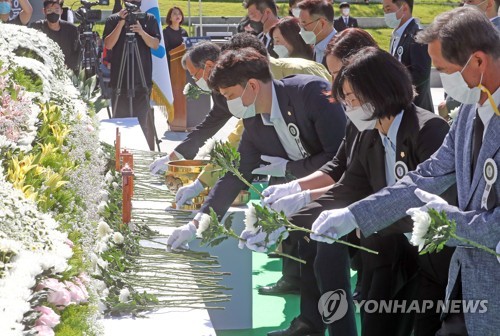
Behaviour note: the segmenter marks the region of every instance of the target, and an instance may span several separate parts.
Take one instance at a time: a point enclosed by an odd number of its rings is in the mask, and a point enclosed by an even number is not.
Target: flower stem
[[[500,257],[500,254],[496,253],[497,252],[483,245],[470,240],[456,235],[455,233],[451,233],[451,237],[452,237],[462,242],[480,249],[493,255],[497,257]]]

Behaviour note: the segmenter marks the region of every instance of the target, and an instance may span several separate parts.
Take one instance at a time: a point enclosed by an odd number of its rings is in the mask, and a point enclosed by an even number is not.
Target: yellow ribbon
[[[493,108],[494,111],[496,115],[500,116],[500,112],[489,90],[481,84],[478,85],[478,86],[481,90],[482,91],[486,93],[488,97],[488,100]]]

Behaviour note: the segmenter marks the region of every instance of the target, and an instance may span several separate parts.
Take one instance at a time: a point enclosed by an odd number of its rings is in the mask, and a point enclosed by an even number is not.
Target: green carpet
[[[272,296],[259,295],[257,291],[258,287],[275,283],[281,276],[281,259],[269,259],[266,254],[258,253],[253,253],[253,282],[253,329],[217,331],[217,336],[263,336],[270,331],[287,328],[292,320],[299,314],[299,295],[294,295]],[[355,288],[356,280],[356,273],[351,271],[351,282],[352,288]],[[356,314],[358,333],[360,333],[359,314]]]

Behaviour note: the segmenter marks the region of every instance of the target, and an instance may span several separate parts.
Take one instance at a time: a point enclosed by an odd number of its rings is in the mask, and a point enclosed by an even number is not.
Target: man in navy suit
[[[209,82],[211,88],[219,91],[226,98],[229,111],[236,117],[243,119],[244,130],[238,150],[241,158],[239,169],[245,179],[250,181],[253,173],[278,177],[277,183],[305,176],[318,169],[334,156],[345,134],[346,118],[341,105],[330,101],[329,94],[331,87],[329,82],[316,76],[302,75],[289,76],[279,81],[272,79],[267,58],[252,48],[244,48],[239,50],[229,51],[223,54],[216,64],[210,75]],[[217,182],[194,220],[174,231],[166,243],[175,249],[194,239],[197,226],[203,214],[208,214],[211,208],[222,217],[245,184],[232,174],[228,173]],[[264,167],[258,167],[264,162]]]
[[[325,212],[313,225],[312,229],[318,234],[341,237],[358,227],[365,236],[369,236],[405,216],[408,209],[418,207],[425,211],[430,208],[445,212],[450,220],[456,221],[456,235],[471,240],[498,251],[500,238],[500,182],[497,177],[500,164],[500,36],[491,23],[481,12],[468,8],[458,8],[438,16],[426,30],[418,35],[417,41],[428,44],[428,51],[436,68],[440,73],[444,89],[456,100],[463,104],[442,146],[428,159],[396,184],[345,208]],[[500,270],[499,259],[488,253],[451,238],[446,244],[456,247],[450,266],[446,298],[455,304],[464,300],[466,304],[486,300],[488,308],[477,311],[468,309],[452,310],[443,315],[442,329],[435,335],[497,335],[500,328],[500,294],[496,289],[500,280]],[[452,206],[437,196],[456,182],[459,206]],[[320,236],[310,235],[314,239],[321,240]]]
[[[414,101],[415,105],[429,111],[434,111],[430,86],[430,81],[431,61],[425,45],[416,43],[415,38],[416,34],[420,31],[420,27],[412,16],[413,6],[413,0],[383,0],[384,19],[388,27],[394,28],[391,39],[389,52],[407,67],[411,74],[413,83],[416,89],[417,95]]]
[[[357,28],[358,24],[357,19],[350,16],[350,6],[348,2],[342,2],[339,6],[341,12],[341,16],[335,20],[334,21],[334,27],[335,29],[338,33],[348,28]]]

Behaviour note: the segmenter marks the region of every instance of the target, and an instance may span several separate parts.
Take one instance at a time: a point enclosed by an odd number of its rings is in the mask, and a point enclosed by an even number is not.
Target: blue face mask
[[[0,14],[9,14],[11,10],[11,6],[9,2],[0,2]]]

